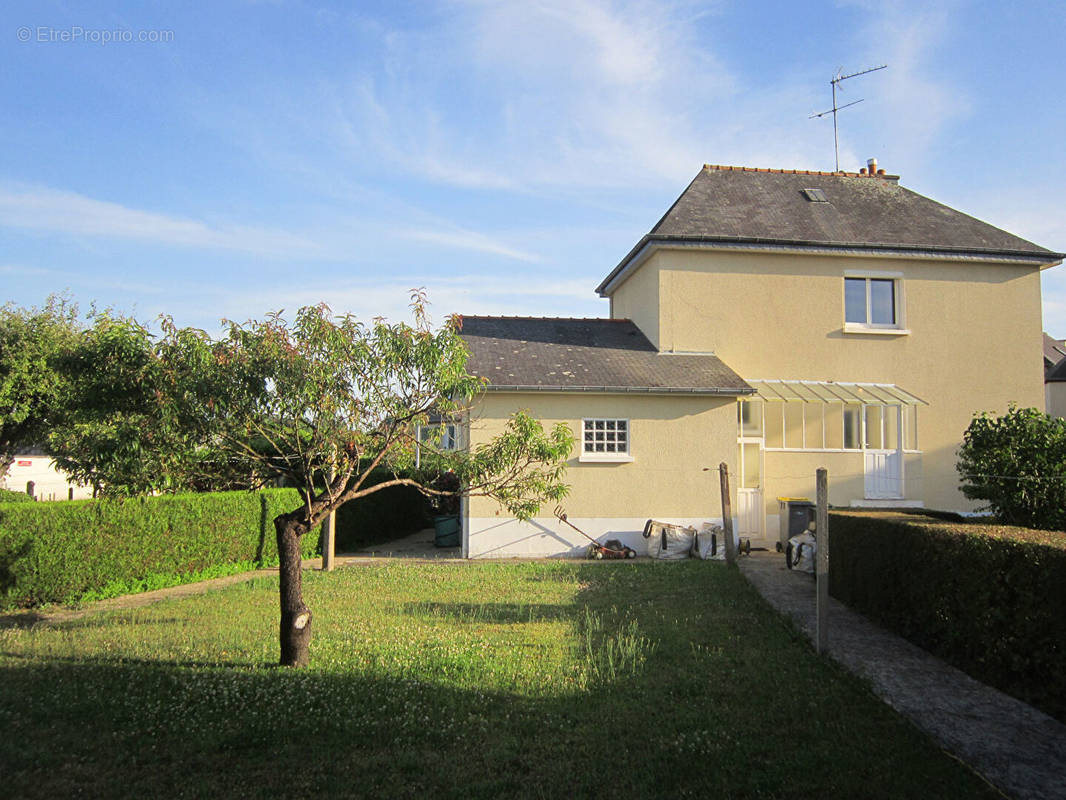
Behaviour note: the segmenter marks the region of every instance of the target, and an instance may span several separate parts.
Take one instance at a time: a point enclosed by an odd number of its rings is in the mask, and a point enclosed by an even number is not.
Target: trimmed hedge
[[[35,502],[33,497],[26,493],[7,489],[0,489],[0,503],[18,503]]]
[[[982,524],[953,524],[912,515],[870,512],[831,512],[830,593],[838,599],[982,681],[1023,700],[1066,723],[1066,533]]]
[[[430,525],[429,502],[417,489],[407,486],[388,487],[373,494],[349,502],[340,508],[337,513],[335,552],[343,553],[396,539]],[[371,486],[392,478],[393,474],[387,470],[377,470],[368,477],[366,485]]]
[[[31,606],[49,603],[71,603],[108,585],[145,580],[158,575],[187,575],[225,564],[253,561],[263,565],[278,563],[273,518],[300,505],[295,489],[273,489],[260,492],[228,492],[174,495],[116,500],[96,500],[0,504],[0,607]],[[305,558],[317,554],[320,538],[315,531],[302,538]]]

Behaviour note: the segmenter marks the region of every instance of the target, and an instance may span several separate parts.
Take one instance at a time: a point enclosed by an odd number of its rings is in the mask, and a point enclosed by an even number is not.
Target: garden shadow
[[[402,612],[464,622],[472,617],[518,625],[532,618],[573,621],[578,655],[590,640],[594,652],[635,621],[639,634],[655,644],[640,667],[606,678],[606,672],[587,673],[584,681],[507,692],[440,676],[398,675],[353,664],[341,669],[269,669],[233,661],[224,665],[187,661],[0,657],[0,708],[8,735],[0,738],[0,768],[11,796],[34,798],[81,795],[115,797],[173,796],[318,797],[582,797],[645,798],[697,796],[770,797],[853,796],[894,798],[904,796],[971,797],[994,796],[987,787],[934,748],[865,690],[818,659],[776,616],[762,613],[758,598],[735,570],[695,563],[583,565],[560,572],[560,579],[580,582],[575,600],[567,605],[523,604],[410,603]]]

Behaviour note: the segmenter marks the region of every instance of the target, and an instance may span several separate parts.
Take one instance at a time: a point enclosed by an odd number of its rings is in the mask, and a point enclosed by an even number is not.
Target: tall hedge
[[[272,517],[294,508],[300,502],[295,489],[275,489],[258,492],[228,492],[175,495],[124,499],[0,504],[0,607],[29,606],[53,602],[72,602],[115,581],[138,581],[157,574],[186,574],[223,564],[251,561],[267,564],[278,562]],[[316,554],[320,537],[314,532],[302,538],[306,558]]]
[[[957,524],[893,513],[834,512],[830,516],[830,593],[843,602],[977,678],[1038,707],[1066,722],[1066,534],[992,525]]]

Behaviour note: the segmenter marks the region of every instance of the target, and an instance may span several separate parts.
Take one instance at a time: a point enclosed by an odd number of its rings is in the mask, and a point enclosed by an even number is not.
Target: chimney
[[[878,172],[877,162],[876,158],[869,158],[867,164],[868,169],[867,171],[870,176],[875,176]]]

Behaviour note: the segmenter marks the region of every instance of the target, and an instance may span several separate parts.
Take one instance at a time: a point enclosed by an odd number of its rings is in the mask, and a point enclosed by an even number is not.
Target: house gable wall
[[[660,344],[660,316],[662,309],[660,298],[660,271],[654,255],[651,260],[638,269],[615,290],[610,296],[611,317],[615,319],[631,319],[657,349],[665,349]]]
[[[713,352],[743,377],[896,383],[930,403],[918,411],[923,487],[920,498],[929,507],[968,509],[974,507],[957,491],[956,450],[973,413],[985,410],[1002,413],[1010,403],[1039,407],[1044,403],[1042,371],[1034,354],[1042,344],[1039,270],[1033,267],[909,259],[754,253],[660,248],[618,290],[628,289],[627,308],[658,302],[658,345],[661,350]],[[844,333],[844,273],[850,270],[898,273],[902,278],[907,335]],[[655,286],[642,303],[637,291],[651,283]]]

